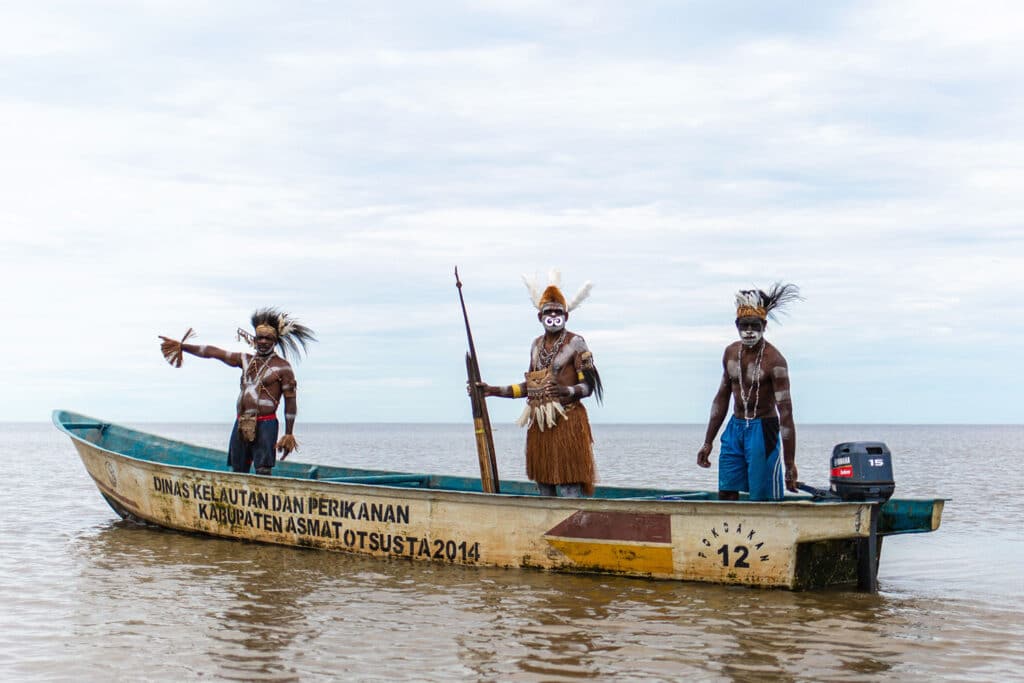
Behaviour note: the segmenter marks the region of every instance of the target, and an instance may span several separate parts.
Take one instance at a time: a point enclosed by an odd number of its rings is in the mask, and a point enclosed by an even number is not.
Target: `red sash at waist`
[[[257,419],[258,422],[264,422],[272,420],[276,420],[276,414],[266,415],[258,416]],[[239,419],[244,416],[238,415]]]

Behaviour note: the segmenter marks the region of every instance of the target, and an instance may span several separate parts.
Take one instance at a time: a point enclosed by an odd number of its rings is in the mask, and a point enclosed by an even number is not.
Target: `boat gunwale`
[[[384,495],[392,495],[397,492],[417,498],[435,499],[471,497],[505,505],[526,505],[530,507],[562,507],[568,505],[581,510],[593,509],[602,510],[612,507],[641,508],[646,512],[680,512],[688,506],[703,505],[754,507],[760,515],[769,509],[784,511],[790,509],[859,507],[873,503],[861,501],[816,500],[809,496],[789,496],[780,501],[724,501],[711,498],[678,500],[637,497],[618,497],[560,498],[517,493],[490,493],[482,491],[411,487],[382,484],[330,481],[311,478],[274,475],[269,476],[165,463],[112,450],[82,437],[67,427],[60,417],[64,415],[94,422],[96,427],[113,427],[169,444],[218,452],[222,451],[169,438],[66,410],[56,409],[51,414],[56,427],[74,441],[111,456],[140,464],[148,468],[201,473],[228,477],[242,481],[254,481],[264,485],[271,482],[280,486],[295,484],[330,491],[348,490],[365,493],[379,489]],[[943,503],[949,499],[931,498],[899,498],[892,501]],[[420,476],[443,478],[448,477],[479,481],[471,477],[425,473]],[[667,495],[682,495],[686,493],[665,489],[642,489]],[[418,474],[389,470],[361,470],[368,473],[391,474]],[[303,463],[292,461],[296,465],[319,467],[318,463]],[[926,533],[923,529],[919,531],[901,533]],[[714,493],[695,490],[691,493]]]

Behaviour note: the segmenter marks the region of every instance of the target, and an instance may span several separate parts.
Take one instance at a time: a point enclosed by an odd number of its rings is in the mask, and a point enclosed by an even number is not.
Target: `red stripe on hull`
[[[547,532],[546,535],[569,538],[657,543],[671,543],[671,531],[670,516],[663,514],[650,514],[615,512],[592,512],[578,511],[571,516]]]

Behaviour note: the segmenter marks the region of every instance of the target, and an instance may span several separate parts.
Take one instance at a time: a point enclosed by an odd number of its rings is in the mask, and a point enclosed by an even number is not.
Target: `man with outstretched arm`
[[[281,452],[281,461],[298,448],[293,432],[297,409],[297,385],[293,369],[286,358],[289,351],[298,355],[300,347],[304,351],[308,342],[316,340],[313,331],[272,307],[255,311],[251,319],[255,334],[239,329],[237,334],[254,348],[255,354],[227,351],[213,346],[184,343],[192,334],[191,329],[180,342],[160,335],[162,352],[172,366],[181,367],[182,352],[202,358],[213,358],[233,367],[241,368],[240,391],[236,404],[236,419],[229,442],[228,463],[234,472],[249,472],[253,464],[258,475],[269,475],[276,462],[275,449]],[[285,434],[278,440],[277,410],[282,396],[285,404]],[[282,350],[280,356],[275,353],[275,346]]]
[[[697,455],[697,465],[709,468],[713,441],[726,418],[731,395],[735,407],[721,439],[718,495],[720,500],[739,500],[739,491],[747,491],[751,501],[782,500],[786,489],[796,493],[798,472],[795,462],[796,439],[788,368],[785,358],[764,336],[768,318],[776,319],[774,314],[799,297],[799,288],[791,284],[775,283],[769,292],[758,290],[742,290],[736,294],[736,326],[740,339],[726,347],[722,359],[723,373],[720,385],[713,400],[705,440]],[[781,462],[779,457],[780,441],[782,453]]]

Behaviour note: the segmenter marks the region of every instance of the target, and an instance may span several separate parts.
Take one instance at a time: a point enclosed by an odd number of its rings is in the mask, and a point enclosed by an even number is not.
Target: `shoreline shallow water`
[[[990,680],[1015,677],[1024,664],[1024,544],[1018,527],[1024,505],[1016,494],[1024,475],[1002,468],[991,453],[1017,452],[1024,427],[802,426],[798,456],[802,479],[815,485],[827,483],[827,460],[834,442],[853,440],[884,440],[893,452],[898,495],[949,497],[941,529],[931,534],[890,538],[883,549],[877,596],[842,590],[807,593],[538,572],[438,566],[212,539],[140,527],[120,521],[100,497],[68,440],[47,423],[0,425],[0,435],[18,448],[8,460],[8,483],[0,529],[0,673],[5,679],[312,680],[343,676],[365,680],[437,680],[448,679],[577,680],[582,678],[756,680],[773,677],[801,680],[873,680],[896,674],[908,680]],[[298,460],[474,475],[475,463],[471,430],[465,425],[310,425],[300,426]],[[594,425],[598,466],[603,483],[714,488],[714,474],[693,465],[701,425]],[[134,425],[161,435],[223,449],[228,434],[226,425]],[[523,479],[522,432],[513,426],[495,425],[500,470],[506,478]]]

